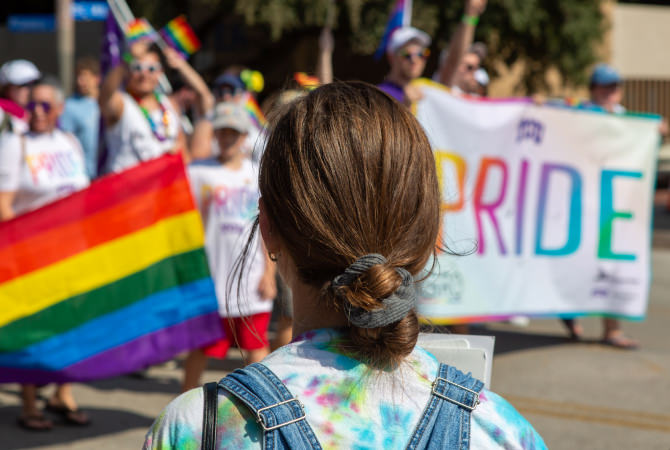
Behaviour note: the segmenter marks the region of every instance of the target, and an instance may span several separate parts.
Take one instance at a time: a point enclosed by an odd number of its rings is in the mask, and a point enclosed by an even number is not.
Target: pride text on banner
[[[608,315],[640,320],[645,315],[650,278],[650,255],[652,200],[658,144],[658,116],[617,115],[555,107],[540,107],[526,101],[486,101],[453,96],[447,90],[426,82],[422,87],[425,97],[417,106],[417,115],[433,145],[442,193],[442,238],[448,249],[468,256],[455,256],[446,252],[439,255],[434,273],[424,284],[419,313],[439,323],[497,320],[516,315],[547,316]]]

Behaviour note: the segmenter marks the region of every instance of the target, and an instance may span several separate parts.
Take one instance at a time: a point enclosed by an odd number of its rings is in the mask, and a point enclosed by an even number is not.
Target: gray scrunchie
[[[412,275],[403,268],[395,268],[396,272],[402,277],[402,284],[388,297],[381,300],[382,308],[371,311],[356,307],[345,301],[344,306],[345,312],[351,324],[360,328],[377,328],[386,326],[402,319],[415,307],[417,298]],[[360,275],[366,272],[373,266],[388,263],[387,259],[383,256],[378,254],[367,254],[357,259],[341,274],[332,279],[331,287],[337,296],[340,287],[350,286]]]

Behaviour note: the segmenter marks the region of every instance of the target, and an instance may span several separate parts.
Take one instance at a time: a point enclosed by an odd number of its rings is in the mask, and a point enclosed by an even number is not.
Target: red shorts
[[[224,330],[225,337],[203,348],[204,354],[210,357],[224,359],[231,346],[237,344],[242,350],[254,350],[263,348],[269,345],[267,334],[271,313],[265,312],[243,317],[227,318],[221,318],[222,325]]]

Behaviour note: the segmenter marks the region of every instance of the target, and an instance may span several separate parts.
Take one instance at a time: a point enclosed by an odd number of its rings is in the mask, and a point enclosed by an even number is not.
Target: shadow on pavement
[[[145,376],[134,376],[132,375],[88,382],[85,384],[92,388],[100,390],[122,390],[147,393],[179,393],[181,388],[180,381],[172,377],[155,376],[150,373]]]
[[[52,430],[45,432],[35,432],[22,429],[15,425],[19,410],[17,406],[0,407],[0,445],[2,449],[9,450],[31,448],[37,448],[47,445],[65,444],[83,439],[97,437],[137,428],[148,429],[154,421],[154,417],[148,417],[131,412],[108,409],[85,408],[92,421],[91,425],[86,427],[74,427],[59,423],[55,416],[56,425]]]
[[[584,339],[572,342],[567,336],[542,334],[503,330],[496,330],[484,327],[471,327],[470,334],[494,336],[495,340],[494,355],[499,355],[511,352],[569,344],[576,345],[596,343],[596,340]]]

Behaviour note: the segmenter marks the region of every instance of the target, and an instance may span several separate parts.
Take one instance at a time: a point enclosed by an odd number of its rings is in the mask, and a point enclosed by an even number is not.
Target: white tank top
[[[159,109],[152,111],[150,115],[155,128],[155,133],[149,121],[133,98],[123,91],[123,112],[119,121],[111,127],[107,127],[105,134],[108,155],[105,167],[105,173],[121,171],[140,163],[160,156],[174,149],[180,126],[179,117],[169,101],[163,95],[159,100],[165,109],[167,120],[164,124],[163,111]],[[165,140],[160,140],[157,136],[164,136]]]

